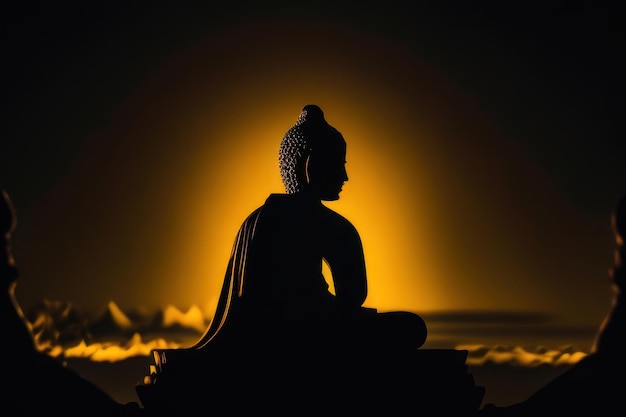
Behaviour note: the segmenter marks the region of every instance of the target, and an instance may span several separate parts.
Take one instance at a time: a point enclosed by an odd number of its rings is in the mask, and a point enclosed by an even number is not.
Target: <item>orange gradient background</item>
[[[103,124],[93,127],[63,175],[37,203],[28,222],[21,222],[16,231],[16,257],[22,273],[17,295],[26,307],[42,298],[65,299],[85,308],[100,307],[112,299],[125,309],[140,305],[150,309],[172,304],[184,309],[195,304],[211,315],[220,288],[235,234],[243,219],[272,192],[282,192],[277,159],[279,142],[305,104],[314,103],[323,108],[328,122],[342,132],[348,142],[347,165],[349,179],[339,201],[327,204],[350,219],[362,234],[371,291],[366,304],[380,310],[405,309],[420,312],[439,310],[513,310],[546,312],[571,322],[599,324],[611,300],[605,274],[612,261],[612,240],[607,219],[612,206],[600,217],[575,204],[519,137],[520,133],[498,121],[475,93],[433,60],[422,58],[409,45],[391,37],[332,22],[270,19],[234,25],[207,33],[177,48],[167,49],[115,107]],[[50,277],[35,282],[33,275]]]

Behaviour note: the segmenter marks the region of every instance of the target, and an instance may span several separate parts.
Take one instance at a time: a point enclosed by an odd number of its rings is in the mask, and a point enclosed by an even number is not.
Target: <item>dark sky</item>
[[[384,249],[396,243],[405,229],[432,233],[426,243],[403,244],[402,263],[419,247],[427,253],[408,273],[426,269],[433,279],[422,287],[421,301],[399,303],[413,309],[536,309],[596,323],[608,308],[607,268],[611,267],[613,243],[608,221],[610,212],[626,189],[626,143],[623,139],[624,83],[618,60],[625,46],[618,14],[609,7],[560,5],[439,6],[393,2],[330,5],[323,2],[288,6],[238,4],[218,7],[198,3],[173,2],[168,6],[137,2],[67,5],[48,3],[10,6],[2,12],[3,94],[0,184],[11,196],[20,216],[13,243],[22,274],[17,293],[26,307],[43,297],[67,299],[87,308],[98,308],[111,298],[126,306],[198,303],[207,290],[202,273],[222,275],[207,267],[189,267],[201,257],[217,271],[223,271],[238,224],[271,189],[260,187],[246,204],[228,205],[229,191],[243,192],[254,173],[245,169],[246,162],[264,158],[254,142],[239,144],[230,134],[270,135],[277,144],[303,105],[318,100],[330,122],[345,133],[360,133],[366,146],[354,143],[355,155],[373,155],[371,148],[379,145],[380,177],[388,178],[385,192],[357,187],[363,166],[356,165],[349,186],[354,183],[352,206],[346,208],[360,223],[365,243],[382,238],[377,228],[398,230]],[[215,225],[198,220],[201,212],[223,219],[228,232],[211,234]],[[393,213],[376,210],[375,195],[393,198]],[[392,292],[372,302],[393,307]],[[414,289],[414,281],[399,278],[393,283]],[[382,219],[399,222],[378,227]],[[369,272],[380,271],[375,259]],[[212,178],[203,190],[201,178]],[[384,288],[374,280],[373,290]]]

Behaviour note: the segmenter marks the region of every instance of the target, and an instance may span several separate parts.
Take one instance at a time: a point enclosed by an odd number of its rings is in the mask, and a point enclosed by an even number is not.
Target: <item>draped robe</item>
[[[238,231],[229,260],[217,308],[209,328],[193,348],[200,349],[227,344],[232,346],[244,343],[267,342],[304,337],[309,341],[322,339],[333,330],[345,329],[343,319],[360,317],[362,322],[376,313],[375,309],[361,307],[367,295],[367,286],[362,245],[358,233],[350,222],[318,201],[299,195],[271,194],[263,205],[252,212],[245,220]],[[328,282],[322,273],[322,264],[326,259],[332,268],[341,269],[339,279],[333,274],[335,294],[330,291]]]

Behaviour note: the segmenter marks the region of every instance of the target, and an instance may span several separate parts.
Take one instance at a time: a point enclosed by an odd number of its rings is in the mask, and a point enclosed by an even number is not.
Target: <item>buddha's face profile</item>
[[[338,200],[344,184],[348,179],[346,168],[346,147],[344,141],[339,141],[329,146],[325,146],[321,149],[312,151],[306,163],[307,183],[306,187],[313,195],[321,200],[328,201]]]

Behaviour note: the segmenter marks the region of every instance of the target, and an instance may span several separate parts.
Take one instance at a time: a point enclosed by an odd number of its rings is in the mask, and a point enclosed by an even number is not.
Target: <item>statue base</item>
[[[206,351],[189,349],[162,349],[153,351],[154,361],[150,366],[150,374],[136,390],[144,408],[153,416],[181,416],[188,412],[195,414],[211,406],[219,407],[222,412],[238,414],[250,412],[270,412],[276,415],[311,414],[334,412],[367,415],[446,415],[467,416],[474,415],[480,407],[485,389],[477,385],[466,364],[468,351],[449,349],[419,349],[406,352],[346,352],[310,351],[294,352],[234,352],[209,359]]]

